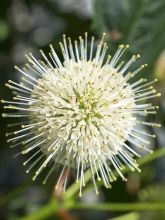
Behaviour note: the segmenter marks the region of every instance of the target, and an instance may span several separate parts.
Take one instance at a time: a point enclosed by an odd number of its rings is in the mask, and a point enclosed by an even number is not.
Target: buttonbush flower
[[[49,170],[44,180],[44,184],[59,164],[62,168],[56,186],[58,188],[61,178],[65,172],[64,191],[66,186],[70,167],[75,171],[75,177],[80,186],[80,197],[82,194],[82,188],[85,184],[84,175],[85,170],[89,169],[96,193],[98,193],[97,185],[96,181],[103,181],[104,186],[110,189],[112,181],[116,180],[114,169],[118,173],[122,180],[127,181],[122,172],[122,168],[126,165],[132,170],[140,170],[134,158],[135,156],[139,157],[138,149],[143,149],[150,152],[147,146],[149,143],[145,137],[147,136],[156,137],[139,129],[139,125],[152,126],[160,126],[159,124],[145,121],[144,116],[151,114],[155,114],[158,107],[154,106],[150,103],[145,104],[144,100],[153,98],[161,95],[154,90],[152,85],[156,80],[149,82],[145,79],[141,78],[136,81],[131,80],[147,65],[145,64],[130,72],[130,67],[141,55],[133,55],[125,64],[122,60],[122,56],[129,45],[119,45],[118,49],[113,56],[107,55],[107,45],[104,41],[105,33],[96,48],[94,37],[92,37],[89,44],[87,33],[85,33],[85,37],[73,42],[63,34],[63,42],[59,43],[62,51],[63,59],[59,58],[52,45],[50,45],[49,59],[41,49],[43,61],[39,61],[30,53],[26,55],[28,62],[24,68],[15,67],[22,75],[20,83],[10,80],[5,85],[14,91],[13,101],[8,101],[2,100],[5,109],[11,109],[11,112],[7,112],[2,115],[5,117],[11,117],[18,118],[18,123],[13,124],[15,130],[6,134],[11,147],[23,147],[21,154],[29,154],[29,158],[23,163],[28,166],[27,173],[33,168],[37,167],[33,180],[48,166]]]

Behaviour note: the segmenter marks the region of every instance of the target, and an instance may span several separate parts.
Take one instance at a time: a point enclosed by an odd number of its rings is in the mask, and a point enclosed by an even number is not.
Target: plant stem
[[[165,147],[162,147],[160,148],[155,151],[154,152],[153,154],[149,154],[143,157],[138,160],[138,164],[141,166],[145,164],[153,161],[160,157],[165,156]]]
[[[64,196],[66,203],[65,203],[63,208],[68,209],[93,209],[121,211],[136,210],[142,211],[143,210],[161,210],[165,211],[165,204],[161,203],[118,203],[90,204],[85,204],[72,202],[71,198],[76,194],[79,189],[79,185],[77,183],[73,183],[66,192]],[[43,206],[36,211],[36,212],[32,213],[28,216],[21,219],[22,220],[40,220],[44,219],[49,216],[60,208],[56,201],[53,199],[44,206]],[[138,160],[138,161],[141,166],[147,163],[155,160],[160,157],[165,155],[165,147],[164,147],[157,150],[151,155],[144,156],[144,157]],[[86,182],[90,180],[91,176],[90,172],[88,170],[85,174],[85,178]],[[125,169],[125,172],[128,172],[128,169]]]
[[[128,211],[132,210],[137,211],[142,211],[146,210],[155,211],[163,211],[161,210],[165,211],[165,204],[163,203],[107,203],[91,204],[79,203],[75,203],[75,205],[71,208],[75,209],[79,209],[92,210],[90,209],[105,211]]]
[[[160,157],[165,155],[165,147],[163,147],[155,151],[154,152],[153,154],[149,154],[141,158],[137,161],[140,166],[146,165],[145,164],[153,161]],[[79,188],[79,184],[75,183],[73,183],[68,189],[65,194],[64,196],[66,199],[71,198],[77,191],[78,193]],[[89,170],[85,173],[86,174],[84,176],[86,184],[91,178],[91,174]],[[122,172],[123,173],[127,173],[129,170],[129,168],[125,168]],[[119,173],[115,173],[116,177],[118,174]],[[103,183],[101,182],[99,182],[99,185]]]
[[[55,199],[52,199],[50,202],[40,208],[35,212],[34,212],[31,214],[20,219],[23,220],[39,220],[44,219],[49,216],[53,213],[57,211],[58,209],[59,211],[59,205]]]
[[[71,198],[77,191],[78,193],[78,191],[80,187],[79,188],[79,183],[73,183],[68,189],[65,194],[64,197],[66,199]],[[85,175],[84,173],[84,177],[86,184],[91,178],[91,173],[88,169],[88,171],[86,171]]]

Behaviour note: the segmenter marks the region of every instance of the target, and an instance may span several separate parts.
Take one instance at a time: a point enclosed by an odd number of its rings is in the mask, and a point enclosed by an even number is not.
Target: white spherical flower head
[[[57,189],[61,179],[65,172],[64,191],[66,186],[69,170],[72,167],[76,172],[76,179],[80,184],[80,197],[82,193],[82,186],[85,185],[84,175],[84,171],[88,169],[91,171],[91,175],[96,193],[98,193],[96,181],[101,179],[107,188],[111,187],[111,182],[117,179],[112,171],[114,167],[123,180],[126,180],[122,173],[123,166],[126,165],[132,170],[140,170],[133,156],[141,156],[137,153],[135,148],[142,148],[148,152],[146,136],[154,136],[138,129],[139,124],[151,126],[159,126],[159,124],[151,123],[144,121],[142,117],[148,114],[155,114],[158,107],[151,104],[144,104],[143,101],[160,95],[151,86],[156,80],[146,83],[146,79],[142,78],[130,84],[130,80],[144,68],[146,64],[141,66],[132,72],[129,71],[129,67],[141,56],[133,55],[125,65],[121,58],[128,45],[120,45],[113,57],[109,55],[106,58],[107,50],[107,45],[104,41],[104,34],[96,48],[93,36],[89,45],[86,32],[84,40],[81,36],[79,40],[72,43],[70,38],[66,39],[65,34],[63,37],[63,43],[60,44],[64,61],[60,60],[51,44],[50,60],[42,51],[40,51],[44,61],[38,61],[31,53],[27,56],[28,62],[23,69],[15,68],[23,75],[21,83],[17,83],[10,80],[6,85],[13,90],[16,95],[13,101],[1,101],[8,104],[4,108],[13,109],[13,113],[6,113],[2,115],[5,117],[16,117],[19,119],[25,118],[23,122],[19,121],[13,126],[22,126],[13,132],[7,133],[7,136],[16,135],[13,137],[9,137],[8,142],[11,142],[11,147],[19,146],[23,145],[24,149],[20,152],[24,154],[30,153],[30,157],[25,161],[24,165],[29,165],[28,172],[38,164],[38,168],[33,178],[34,180],[49,163],[51,165],[50,170],[44,180],[45,184],[50,175],[60,163],[63,167],[56,186]],[[31,165],[28,164],[33,161]]]

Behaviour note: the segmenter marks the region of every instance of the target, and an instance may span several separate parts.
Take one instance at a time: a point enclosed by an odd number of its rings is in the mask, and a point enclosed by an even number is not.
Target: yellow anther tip
[[[124,44],[122,44],[117,47],[121,48],[124,48]]]

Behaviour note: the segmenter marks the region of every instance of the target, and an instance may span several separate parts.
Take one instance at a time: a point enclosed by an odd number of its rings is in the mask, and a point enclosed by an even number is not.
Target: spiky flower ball
[[[96,193],[98,192],[96,180],[102,180],[104,184],[107,188],[111,186],[110,182],[114,181],[116,178],[113,172],[114,167],[123,180],[126,180],[122,173],[122,169],[123,165],[127,165],[132,170],[136,169],[140,171],[133,155],[140,156],[135,149],[142,148],[148,151],[147,144],[149,144],[144,136],[154,136],[138,129],[139,124],[150,126],[159,126],[159,124],[152,123],[144,121],[142,117],[148,114],[154,114],[157,107],[150,104],[144,104],[142,101],[161,95],[155,91],[151,85],[154,81],[146,83],[146,79],[142,78],[130,84],[130,80],[144,68],[146,64],[130,73],[129,68],[141,55],[133,55],[127,63],[121,62],[121,58],[128,45],[120,45],[113,57],[107,55],[107,45],[104,41],[104,34],[96,48],[93,36],[89,45],[86,32],[84,40],[81,36],[79,40],[72,43],[70,38],[66,39],[64,34],[63,41],[60,45],[64,60],[60,60],[51,44],[50,60],[42,51],[40,51],[44,61],[38,61],[31,53],[27,56],[28,62],[23,69],[15,67],[23,76],[20,83],[14,82],[10,80],[6,85],[15,92],[14,101],[1,101],[8,104],[4,107],[12,110],[12,113],[6,113],[2,115],[5,117],[16,117],[24,120],[13,125],[22,127],[7,134],[12,147],[18,146],[23,147],[22,153],[26,154],[30,153],[30,158],[23,164],[26,165],[33,161],[27,170],[28,173],[32,168],[38,165],[38,167],[33,178],[34,180],[49,163],[51,168],[44,181],[44,184],[59,163],[63,167],[56,186],[57,189],[61,178],[65,172],[64,190],[67,183],[68,169],[73,168],[76,172],[76,179],[80,184],[80,197],[82,193],[82,186],[85,185],[84,176],[84,171],[90,169]]]

